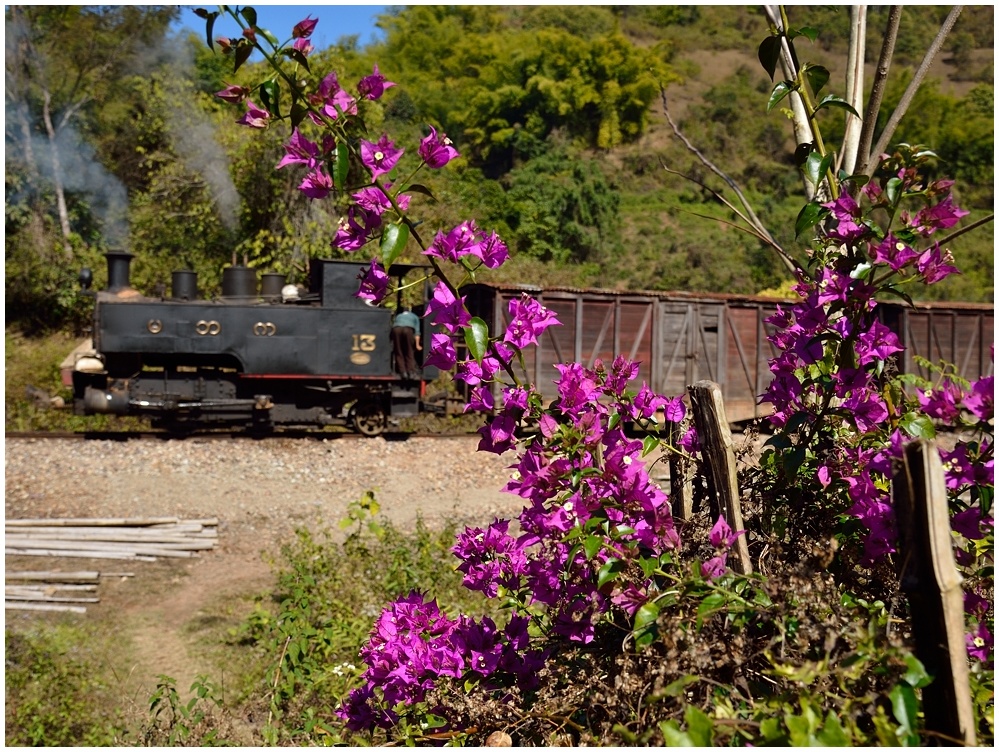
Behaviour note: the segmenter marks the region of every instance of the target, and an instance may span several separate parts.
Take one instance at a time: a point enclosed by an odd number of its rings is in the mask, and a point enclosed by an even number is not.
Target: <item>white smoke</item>
[[[154,55],[147,53],[145,57],[159,65],[167,65],[172,72],[165,80],[172,106],[168,108],[166,122],[173,150],[188,170],[200,176],[210,190],[221,220],[227,229],[235,230],[241,200],[232,180],[228,158],[216,135],[216,128],[208,115],[199,107],[189,82],[194,79],[193,50],[186,40],[187,32],[182,30],[178,35],[165,38],[163,44]]]

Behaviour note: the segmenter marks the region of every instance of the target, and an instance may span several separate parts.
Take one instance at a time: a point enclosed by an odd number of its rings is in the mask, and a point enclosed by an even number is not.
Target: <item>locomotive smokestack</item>
[[[110,251],[105,254],[107,260],[108,274],[108,284],[107,288],[109,292],[116,293],[121,291],[130,287],[129,273],[131,260],[134,258],[133,254],[123,251]]]

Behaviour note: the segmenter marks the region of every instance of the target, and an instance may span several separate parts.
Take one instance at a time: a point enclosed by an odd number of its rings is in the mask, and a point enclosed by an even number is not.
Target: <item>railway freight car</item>
[[[223,270],[221,298],[211,300],[199,299],[193,271],[174,271],[171,296],[147,297],[129,286],[130,253],[108,253],[108,289],[94,293],[93,341],[82,346],[64,362],[64,380],[74,387],[74,409],[81,414],[135,415],[150,418],[154,426],[181,433],[205,426],[246,426],[263,432],[277,426],[347,425],[362,433],[374,435],[384,430],[390,420],[441,407],[427,400],[426,385],[439,374],[435,367],[422,368],[416,373],[400,373],[391,344],[392,312],[356,297],[361,263],[315,259],[311,264],[308,290],[285,285],[281,275],[263,275],[262,281],[254,268],[233,266]],[[395,264],[388,273],[401,278],[417,267]]]
[[[730,422],[741,422],[769,414],[769,405],[757,402],[771,380],[768,362],[777,354],[767,338],[774,330],[765,320],[776,312],[777,299],[761,297],[681,292],[623,292],[603,290],[479,284],[463,288],[471,312],[486,321],[494,337],[506,331],[509,301],[527,291],[558,316],[562,326],[547,328],[538,347],[525,351],[525,363],[531,377],[546,398],[557,398],[555,364],[576,361],[591,367],[598,358],[608,364],[619,354],[641,363],[638,381],[646,381],[655,391],[669,396],[684,393],[688,385],[705,378],[720,384]],[[994,328],[993,305],[951,303],[906,305],[899,303],[882,303],[879,308],[883,322],[897,334],[907,350],[899,355],[899,371],[929,376],[917,363],[917,356],[954,363],[962,376],[970,380],[992,373],[992,347]]]

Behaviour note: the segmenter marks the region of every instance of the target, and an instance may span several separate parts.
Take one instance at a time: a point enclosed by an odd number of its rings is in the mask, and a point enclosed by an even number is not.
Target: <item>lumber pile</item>
[[[79,518],[75,519],[9,519],[5,521],[5,551],[6,555],[68,557],[102,559],[126,559],[136,561],[155,561],[161,557],[186,558],[197,556],[198,552],[214,548],[217,538],[217,519],[183,520],[176,518]]]
[[[198,556],[198,552],[214,548],[218,537],[218,519],[184,520],[171,517],[147,518],[9,519],[5,521],[5,555],[39,556],[140,561],[155,561],[161,558],[186,558]],[[101,577],[133,577],[130,572],[62,571],[5,571],[5,609],[86,613],[86,604],[99,602],[98,585]]]
[[[57,571],[5,571],[5,609],[41,611],[66,611],[85,614],[86,606],[80,604],[99,603],[97,593],[99,580],[101,573],[94,571],[61,572]],[[133,573],[106,573],[102,576],[131,577]]]

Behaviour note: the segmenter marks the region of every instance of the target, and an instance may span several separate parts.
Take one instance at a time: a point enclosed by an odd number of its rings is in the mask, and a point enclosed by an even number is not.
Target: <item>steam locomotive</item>
[[[108,287],[95,293],[92,341],[81,344],[63,363],[63,381],[74,389],[74,411],[79,414],[136,415],[151,418],[153,427],[180,434],[205,426],[239,426],[263,433],[278,427],[345,425],[366,435],[378,435],[399,418],[448,409],[443,395],[427,399],[427,385],[439,375],[435,367],[424,367],[415,374],[400,374],[394,361],[390,338],[392,311],[356,297],[360,264],[346,261],[312,260],[307,291],[285,284],[285,276],[234,265],[223,270],[221,298],[214,300],[198,299],[196,272],[174,271],[170,296],[146,297],[131,287],[129,277],[132,254],[116,250],[107,254]],[[400,279],[419,267],[401,264],[390,267],[389,274]],[[80,278],[85,287],[93,275],[84,269]]]

